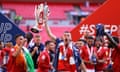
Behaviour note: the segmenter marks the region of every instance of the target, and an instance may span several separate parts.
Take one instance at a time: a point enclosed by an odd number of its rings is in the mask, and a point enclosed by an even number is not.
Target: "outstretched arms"
[[[105,33],[105,34],[109,40],[113,45],[113,46],[117,47],[118,45],[118,43],[114,40],[112,36],[110,36],[110,34],[106,32]]]
[[[51,39],[55,41],[56,40],[56,36],[51,32],[50,28],[47,23],[48,19],[46,18],[44,22],[45,24],[45,28],[48,35]]]

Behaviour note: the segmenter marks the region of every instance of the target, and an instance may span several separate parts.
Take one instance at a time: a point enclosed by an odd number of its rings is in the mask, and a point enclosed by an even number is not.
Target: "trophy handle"
[[[44,8],[43,3],[41,3],[41,4],[37,6],[36,4],[34,12],[35,18],[35,23],[36,21],[35,26],[32,27],[31,30],[33,33],[40,33],[38,32],[42,31],[43,19],[43,8],[44,10],[43,6]]]

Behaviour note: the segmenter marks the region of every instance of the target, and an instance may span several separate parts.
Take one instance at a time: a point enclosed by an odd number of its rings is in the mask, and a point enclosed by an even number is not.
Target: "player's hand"
[[[34,51],[37,51],[38,49],[38,47],[34,47]]]

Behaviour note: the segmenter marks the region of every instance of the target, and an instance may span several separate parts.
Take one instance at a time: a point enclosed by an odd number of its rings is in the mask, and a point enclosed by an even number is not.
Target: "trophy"
[[[94,64],[95,66],[97,63],[97,58],[95,53],[94,51],[91,57],[91,60]]]
[[[41,5],[35,6],[35,12],[34,10],[35,15],[35,19],[36,23],[34,27],[32,28],[31,29],[32,32],[34,33],[38,33],[43,30],[44,23],[43,20],[47,18],[46,17],[50,16],[49,15],[49,9],[47,3],[42,4],[44,3],[39,4]]]
[[[96,56],[94,55],[92,55],[91,60],[95,65],[97,62]]]
[[[100,23],[96,25],[96,37],[103,37],[104,35],[104,28],[103,24]]]

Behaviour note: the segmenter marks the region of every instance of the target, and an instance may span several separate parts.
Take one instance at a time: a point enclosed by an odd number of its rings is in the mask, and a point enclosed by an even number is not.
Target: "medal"
[[[90,51],[90,49],[87,45],[87,49],[90,61],[92,58],[93,52],[93,48],[92,46]]]

